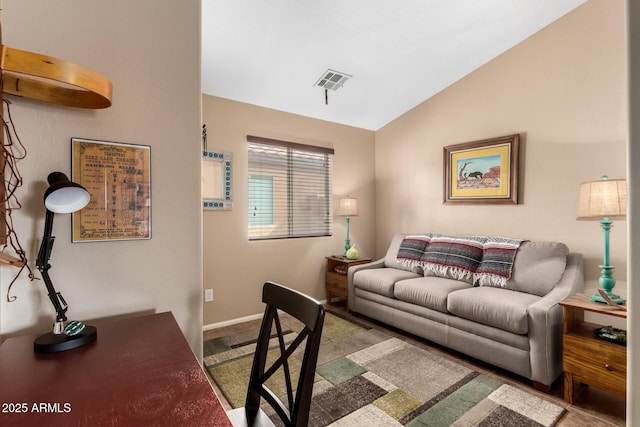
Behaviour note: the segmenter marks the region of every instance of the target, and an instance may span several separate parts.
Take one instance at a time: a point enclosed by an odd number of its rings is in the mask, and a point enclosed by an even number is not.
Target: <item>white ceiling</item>
[[[371,130],[380,128],[580,5],[587,0],[225,0],[202,0],[202,66],[203,92],[210,95]],[[326,106],[324,89],[313,86],[328,68],[354,76],[341,89],[329,92]]]

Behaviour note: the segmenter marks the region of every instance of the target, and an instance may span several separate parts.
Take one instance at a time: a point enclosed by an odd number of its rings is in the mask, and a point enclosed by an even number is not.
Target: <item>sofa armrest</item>
[[[558,283],[550,292],[528,308],[528,314],[531,363],[531,379],[549,386],[562,373],[562,334],[563,312],[562,308],[558,303],[571,295],[581,292],[584,288],[583,259],[582,255],[577,253],[570,253],[567,257],[567,263],[563,275]]]
[[[385,268],[384,258],[383,258],[364,264],[360,264],[353,266],[348,269],[348,307],[355,307],[355,291],[353,281],[354,274],[358,271],[367,269],[376,268]]]

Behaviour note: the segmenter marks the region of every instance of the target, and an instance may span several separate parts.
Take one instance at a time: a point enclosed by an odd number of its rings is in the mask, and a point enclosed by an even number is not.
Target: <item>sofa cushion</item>
[[[475,287],[451,292],[447,299],[447,310],[455,315],[469,320],[488,325],[519,334],[528,334],[528,327],[527,309],[530,305],[540,300],[540,297],[526,293],[513,291],[502,288],[490,287]]]
[[[481,263],[483,252],[483,244],[487,239],[484,237],[473,237],[475,236],[464,237],[433,234],[423,256],[425,275],[432,275],[459,280],[463,280],[469,283],[473,283],[473,274]]]
[[[355,272],[353,279],[353,283],[355,287],[392,298],[394,294],[394,284],[399,281],[406,279],[417,278],[421,276],[409,271],[392,268],[372,268],[370,269],[365,269]]]
[[[562,276],[566,267],[566,262],[569,249],[565,244],[553,242],[542,242],[524,241],[520,247],[517,253],[514,263],[511,277],[507,282],[506,288],[528,293],[533,295],[544,296],[558,283]]]
[[[397,282],[394,287],[394,297],[399,300],[418,305],[445,313],[447,313],[447,297],[450,292],[471,287],[471,285],[462,281],[437,277],[421,277],[419,278],[408,279]]]

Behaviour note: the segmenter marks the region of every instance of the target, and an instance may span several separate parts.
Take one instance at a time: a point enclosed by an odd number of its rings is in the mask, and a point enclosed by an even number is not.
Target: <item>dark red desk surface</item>
[[[232,426],[203,370],[190,348],[171,313],[162,313],[127,319],[94,323],[98,332],[97,341],[76,349],[52,354],[36,354],[33,350],[33,342],[36,336],[26,336],[7,339],[0,348],[0,426]]]

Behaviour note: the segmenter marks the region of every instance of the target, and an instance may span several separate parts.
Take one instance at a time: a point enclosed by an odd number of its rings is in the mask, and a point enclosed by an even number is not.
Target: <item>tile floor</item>
[[[563,399],[563,387],[562,376],[553,385],[550,393],[542,393],[532,388],[529,381],[520,377],[485,363],[468,357],[462,354],[390,327],[367,318],[347,313],[344,303],[339,302],[328,306],[329,310],[338,311],[347,316],[369,324],[386,332],[391,335],[400,337],[416,345],[439,352],[443,357],[447,357],[460,363],[469,365],[479,372],[497,377],[502,381],[536,394],[541,397],[551,400],[566,408],[567,412],[558,423],[557,427],[581,427],[586,426],[595,427],[625,426],[625,418],[626,404],[625,399],[592,387],[585,386],[575,389],[576,396],[573,404],[567,404]],[[203,332],[204,341],[232,333],[234,329],[245,330],[247,325],[238,324]],[[217,393],[226,409],[231,409],[221,392],[213,382]],[[257,324],[261,321],[256,320]]]

